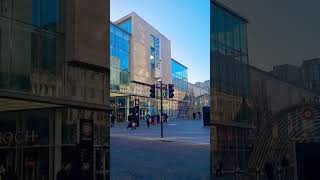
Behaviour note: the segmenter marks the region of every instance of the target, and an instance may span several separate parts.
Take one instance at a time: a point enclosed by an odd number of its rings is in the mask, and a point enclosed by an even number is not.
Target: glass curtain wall
[[[222,160],[226,170],[234,171],[237,166],[242,170],[246,169],[246,163],[248,155],[247,139],[248,135],[248,130],[237,126],[236,122],[244,123],[248,122],[246,107],[247,100],[249,92],[249,77],[248,56],[246,20],[238,16],[228,9],[218,3],[211,1],[211,35],[210,39],[211,45],[211,82],[212,94],[211,121],[215,124],[211,132],[212,156],[211,160],[212,164],[211,170],[214,171],[214,166],[217,160]],[[230,124],[230,126],[220,126],[218,122],[224,122]]]
[[[121,86],[119,85],[124,84],[128,85],[130,81],[130,72],[129,68],[130,56],[130,34],[112,23],[110,23],[110,62],[110,86],[112,90],[116,90],[119,91]]]
[[[184,66],[179,63],[173,59],[171,60],[172,64],[172,77],[173,83],[175,88],[181,91],[186,92],[188,91],[188,80],[187,67]]]
[[[19,0],[0,0],[0,83],[0,89],[7,89],[41,95],[45,95],[62,96],[57,92],[62,92],[62,83],[63,81],[62,74],[64,58],[64,41],[65,43],[63,18],[64,14],[64,1],[58,0],[48,0],[44,1],[38,0],[23,1]],[[42,91],[47,93],[43,94]]]

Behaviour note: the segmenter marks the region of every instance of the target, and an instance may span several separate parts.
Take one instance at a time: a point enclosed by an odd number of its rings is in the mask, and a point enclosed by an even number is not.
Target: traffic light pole
[[[161,138],[163,138],[163,118],[162,120],[163,116],[163,95],[162,82],[162,78],[160,81],[160,95],[161,93],[160,98],[160,115],[161,129]]]

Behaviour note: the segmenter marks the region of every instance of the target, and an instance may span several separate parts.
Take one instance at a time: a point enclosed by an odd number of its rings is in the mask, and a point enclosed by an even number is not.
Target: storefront
[[[92,168],[94,176],[94,180],[101,180],[107,177],[109,166],[109,147],[106,143],[108,140],[108,135],[109,131],[106,122],[106,113],[102,111],[94,111],[66,108],[47,108],[49,109],[26,110],[0,113],[0,166],[3,165],[6,170],[14,170],[19,180],[55,180],[57,172],[61,169],[61,165],[66,161],[72,161],[74,165],[78,164],[79,157],[77,153],[78,144],[80,137],[80,123],[84,118],[93,122],[93,149]]]

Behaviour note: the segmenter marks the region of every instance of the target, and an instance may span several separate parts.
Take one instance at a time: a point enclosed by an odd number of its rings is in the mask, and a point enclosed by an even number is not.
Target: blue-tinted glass
[[[213,73],[212,80],[214,85],[221,91],[229,92],[234,93],[241,95],[247,94],[248,84],[248,70],[247,66],[248,62],[247,47],[247,34],[246,23],[241,18],[234,15],[219,6],[213,4],[211,7],[213,11],[211,20],[213,21],[211,29],[211,33],[212,52],[211,53],[213,56],[212,60],[213,64],[212,69]]]
[[[130,33],[132,32],[132,27],[131,22],[132,24],[131,18],[127,20],[119,24],[118,23],[119,27],[120,27],[126,31]]]
[[[178,63],[174,60],[172,60],[172,75],[173,83],[176,89],[186,92],[188,89],[187,90],[188,85],[187,68]]]
[[[111,89],[115,90],[119,90],[121,84],[128,84],[130,79],[129,65],[130,57],[130,34],[117,26],[111,23],[110,24],[110,60],[111,58],[110,64],[111,70],[110,79]]]

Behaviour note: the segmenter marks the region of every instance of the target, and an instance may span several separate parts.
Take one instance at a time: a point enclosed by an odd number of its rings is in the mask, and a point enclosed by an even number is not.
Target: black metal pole
[[[160,81],[160,95],[161,93],[160,98],[160,104],[161,108],[160,113],[161,129],[161,138],[163,138],[163,121],[162,117],[163,111],[163,96],[162,92],[163,94],[162,85],[162,78]]]

